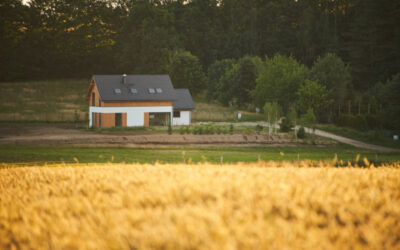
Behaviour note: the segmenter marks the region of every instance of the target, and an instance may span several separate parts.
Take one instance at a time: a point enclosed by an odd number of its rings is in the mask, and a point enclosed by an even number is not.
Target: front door
[[[115,127],[121,127],[122,125],[122,114],[120,113],[115,113]]]

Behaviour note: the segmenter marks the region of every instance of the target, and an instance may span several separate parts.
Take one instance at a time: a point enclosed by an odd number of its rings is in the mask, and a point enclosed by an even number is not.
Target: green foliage
[[[387,81],[385,85],[381,87],[380,92],[378,94],[380,101],[383,105],[383,111],[379,115],[380,119],[390,128],[400,130],[400,72],[399,74],[394,75],[391,79]]]
[[[269,103],[271,102],[266,102],[263,107],[263,110],[266,117],[266,119],[269,123],[273,124],[277,122],[283,114],[282,110],[279,104],[275,102]]]
[[[263,128],[261,125],[257,124],[255,128],[256,131],[260,132],[264,129]]]
[[[272,58],[267,57],[257,79],[257,83],[255,89],[251,91],[251,94],[254,99],[256,106],[263,106],[265,102],[272,102],[276,101],[282,108],[284,113],[288,112],[290,106],[294,104],[297,98],[296,91],[303,85],[308,74],[308,70],[307,67],[299,63],[292,57],[288,57],[277,54]]]
[[[233,124],[230,124],[229,129],[229,134],[231,134],[231,136],[234,132],[234,128]]]
[[[261,59],[257,57],[244,56],[246,57],[241,58],[236,64],[231,61],[223,61],[213,66],[211,74],[215,72],[213,71],[220,70],[218,73],[222,73],[221,67],[225,67],[225,72],[219,79],[216,85],[215,90],[215,96],[220,103],[226,106],[231,103],[234,106],[244,106],[251,103],[250,91],[253,90],[256,84],[256,80],[258,75],[258,67],[261,63]],[[211,75],[212,79],[216,76]],[[232,63],[230,66],[229,68],[229,63]]]
[[[206,77],[203,72],[202,67],[197,57],[192,55],[189,51],[174,51],[170,57],[170,63],[169,61],[168,71],[175,88],[189,88],[192,93],[196,93],[203,92],[206,85]]]
[[[252,135],[253,131],[254,130],[250,127],[246,127],[245,130],[245,134],[248,135]]]
[[[292,122],[287,118],[283,118],[280,124],[280,132],[290,132],[292,130],[293,126]]]
[[[329,98],[329,92],[326,87],[321,85],[314,81],[305,80],[305,84],[298,89],[297,93],[298,97],[297,104],[298,109],[299,108],[300,112],[305,113],[309,109],[313,109],[317,114],[324,111],[324,110],[333,100]]]
[[[309,108],[303,118],[302,121],[305,125],[310,126],[314,126],[314,125],[316,122],[316,117],[314,113],[314,110],[311,108]]]
[[[328,91],[332,91],[330,97],[332,97],[337,104],[342,104],[347,94],[347,87],[351,80],[350,70],[344,63],[341,58],[336,55],[331,53],[327,53],[324,57],[318,57],[310,71],[310,78],[326,88]],[[316,110],[314,106],[315,111]]]
[[[365,116],[361,115],[341,114],[340,114],[337,119],[336,122],[337,125],[344,127],[352,128],[356,130],[363,131],[367,130],[368,129],[368,125]]]
[[[300,139],[304,139],[306,137],[306,133],[304,127],[300,127],[298,131],[297,132],[297,137]]]
[[[163,73],[167,72],[169,55],[170,51],[180,47],[177,33],[174,26],[174,19],[173,15],[163,8],[155,8],[152,3],[145,1],[137,1],[132,4],[131,10],[125,21],[120,34],[119,46],[120,50],[117,59],[120,66],[125,72],[143,74],[158,73]]]
[[[223,60],[215,61],[208,69],[208,82],[207,91],[206,95],[208,100],[214,100],[218,98],[217,86],[221,84],[220,81],[227,71],[232,68],[232,66],[235,62],[234,60],[230,59],[225,59]]]

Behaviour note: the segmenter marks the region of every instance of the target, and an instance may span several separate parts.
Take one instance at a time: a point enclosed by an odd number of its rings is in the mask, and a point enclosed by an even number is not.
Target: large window
[[[149,113],[149,125],[152,126],[169,126],[170,122],[170,113],[168,112],[162,112],[158,113]]]

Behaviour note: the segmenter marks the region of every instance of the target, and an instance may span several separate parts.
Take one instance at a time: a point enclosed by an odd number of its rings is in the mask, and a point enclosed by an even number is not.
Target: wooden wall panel
[[[101,116],[102,116],[101,118],[102,124],[101,124],[102,126],[100,127],[105,128],[110,128],[115,126],[115,114],[113,113],[102,113]]]
[[[149,127],[149,114],[150,113],[146,112],[144,114],[144,125],[145,127]]]
[[[147,101],[145,102],[102,102],[102,105],[105,107],[131,107],[150,106],[172,106],[174,102],[170,101],[153,101]]]
[[[122,113],[122,127],[127,127],[127,113]]]
[[[93,106],[101,106],[102,101],[101,103],[99,92],[97,87],[95,83],[91,83],[93,84],[94,84],[94,85],[90,92],[89,93],[89,106],[92,106],[92,93],[95,93],[95,105]]]
[[[92,119],[93,119],[92,123],[92,127],[97,128],[99,128],[99,113],[95,113],[94,111],[93,115]]]

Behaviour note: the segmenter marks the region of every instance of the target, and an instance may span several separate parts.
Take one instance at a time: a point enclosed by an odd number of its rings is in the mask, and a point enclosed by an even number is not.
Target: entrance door
[[[122,114],[120,113],[115,113],[115,127],[121,127],[122,125]]]
[[[149,113],[149,125],[152,126],[169,126],[170,124],[170,113],[168,112],[162,112],[157,113]]]

